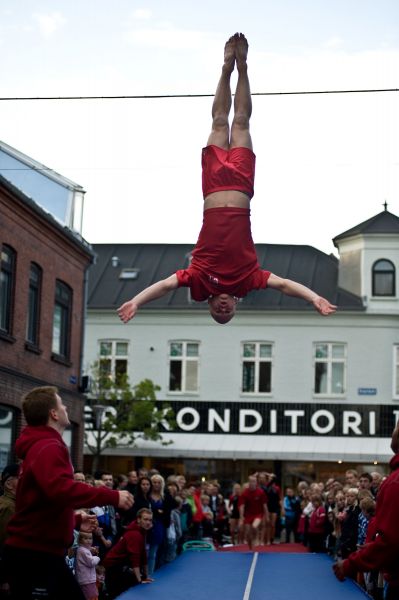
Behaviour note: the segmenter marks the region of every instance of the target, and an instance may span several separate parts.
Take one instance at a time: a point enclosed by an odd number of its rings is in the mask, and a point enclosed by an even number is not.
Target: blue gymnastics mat
[[[156,571],[154,575],[154,583],[134,587],[121,595],[117,600],[163,600],[169,598],[176,600],[208,600],[216,597],[225,600],[299,600],[309,600],[309,597],[325,600],[364,600],[370,597],[350,579],[342,583],[333,576],[331,559],[325,555],[315,554],[275,554],[269,553],[257,554],[247,553],[187,552],[170,564]]]

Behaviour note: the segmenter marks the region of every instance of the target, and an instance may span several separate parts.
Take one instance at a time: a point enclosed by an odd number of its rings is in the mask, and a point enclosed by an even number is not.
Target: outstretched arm
[[[126,323],[134,317],[139,307],[146,303],[166,295],[170,291],[178,287],[178,280],[176,274],[173,275],[150,286],[145,289],[129,301],[124,303],[122,306],[117,309],[118,314],[121,320]]]
[[[272,273],[269,277],[267,284],[270,288],[275,289],[287,295],[292,296],[299,297],[313,304],[314,307],[321,315],[326,316],[335,312],[337,307],[305,286],[292,280],[280,278]]]

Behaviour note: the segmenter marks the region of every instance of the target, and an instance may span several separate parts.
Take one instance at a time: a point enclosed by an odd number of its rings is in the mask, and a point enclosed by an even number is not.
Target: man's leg
[[[224,51],[224,63],[222,69],[222,73],[216,91],[212,108],[212,130],[206,145],[215,145],[225,149],[229,149],[229,124],[228,119],[232,101],[230,83],[231,75],[234,69],[235,59],[235,53],[236,37],[232,36],[226,43]]]
[[[252,142],[249,129],[249,123],[252,111],[252,104],[249,81],[247,71],[247,64],[248,42],[243,34],[237,34],[235,46],[235,54],[238,73],[238,78],[236,91],[234,99],[234,118],[232,123],[230,147],[244,147],[252,149]]]

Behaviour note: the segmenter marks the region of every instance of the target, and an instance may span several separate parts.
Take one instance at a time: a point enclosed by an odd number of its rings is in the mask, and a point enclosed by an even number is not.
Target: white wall
[[[145,378],[150,379],[162,387],[157,397],[163,399],[180,397],[216,401],[241,401],[302,402],[391,403],[393,399],[393,344],[399,344],[399,331],[397,317],[388,315],[375,315],[356,313],[344,313],[324,318],[315,313],[240,313],[230,324],[223,326],[212,323],[207,313],[143,310],[130,324],[125,325],[110,311],[89,311],[87,317],[84,363],[86,368],[98,358],[98,339],[127,339],[130,343],[129,372],[130,381],[134,384]],[[322,399],[313,395],[314,368],[313,363],[313,342],[342,342],[347,344],[347,392],[342,398]],[[265,341],[274,343],[274,358],[272,374],[272,394],[256,396],[241,393],[241,345],[242,341]],[[168,344],[169,340],[192,340],[200,342],[200,381],[198,394],[168,394],[169,373]],[[377,396],[359,396],[358,388],[377,388]]]

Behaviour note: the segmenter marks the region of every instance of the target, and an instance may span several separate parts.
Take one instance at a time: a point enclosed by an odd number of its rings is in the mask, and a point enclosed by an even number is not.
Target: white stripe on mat
[[[249,573],[247,582],[246,587],[244,593],[243,600],[249,600],[255,570],[259,552],[254,553],[254,554],[251,566]]]

